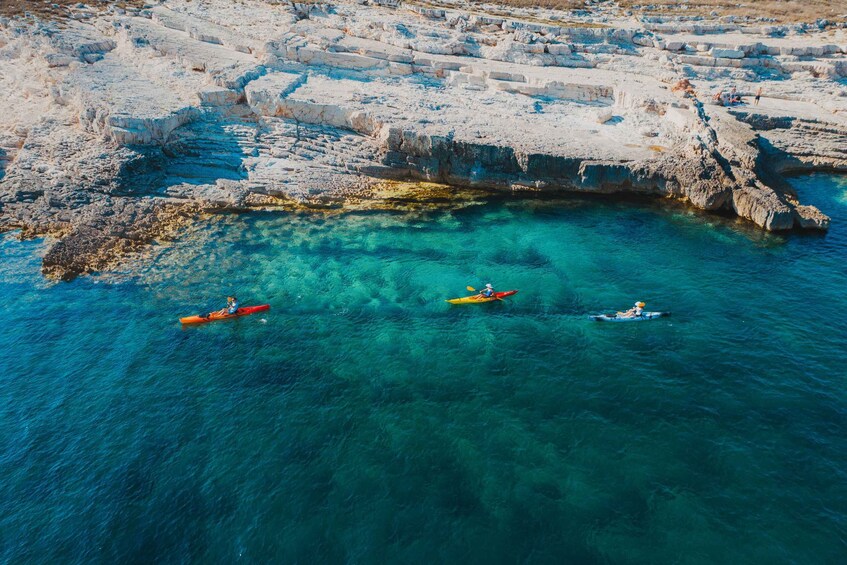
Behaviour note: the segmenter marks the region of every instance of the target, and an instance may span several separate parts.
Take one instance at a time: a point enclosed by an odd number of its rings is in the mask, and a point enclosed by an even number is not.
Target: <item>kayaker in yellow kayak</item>
[[[617,316],[623,318],[631,318],[641,316],[643,312],[643,308],[647,305],[643,302],[639,301],[634,304],[634,307],[624,312],[617,312]]]
[[[493,286],[489,283],[487,283],[484,289],[481,290],[478,296],[482,298],[491,298],[495,293]]]

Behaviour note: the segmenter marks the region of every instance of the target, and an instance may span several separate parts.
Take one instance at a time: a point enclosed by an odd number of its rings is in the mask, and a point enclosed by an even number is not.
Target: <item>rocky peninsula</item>
[[[847,15],[814,22],[781,22],[767,17],[648,11],[613,1],[579,2],[579,9],[524,8],[465,1],[339,0],[324,4],[250,0],[169,0],[149,3],[62,5],[62,16],[20,11],[0,17],[0,89],[4,94],[4,110],[0,116],[0,231],[19,229],[23,237],[50,236],[53,242],[43,259],[44,274],[61,280],[108,267],[128,252],[176,234],[197,215],[271,207],[342,208],[346,206],[389,206],[416,198],[422,200],[468,189],[530,192],[638,193],[683,201],[700,210],[735,214],[767,230],[826,229],[830,219],[818,209],[801,203],[781,176],[787,173],[818,170],[847,171]],[[744,103],[727,106],[713,95],[735,88]],[[395,193],[386,182],[424,180],[417,190],[399,182]]]

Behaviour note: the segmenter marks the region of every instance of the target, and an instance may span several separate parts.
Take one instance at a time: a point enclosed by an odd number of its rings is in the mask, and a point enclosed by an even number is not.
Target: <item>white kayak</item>
[[[670,316],[670,312],[643,312],[640,316],[624,317],[617,316],[616,314],[604,315],[595,315],[589,316],[589,319],[600,322],[630,322],[643,321]]]

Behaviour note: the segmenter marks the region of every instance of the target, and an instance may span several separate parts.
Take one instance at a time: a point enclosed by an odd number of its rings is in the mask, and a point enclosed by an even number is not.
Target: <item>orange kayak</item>
[[[213,312],[203,316],[199,315],[180,318],[180,322],[183,324],[196,324],[222,320],[227,319],[250,315],[255,313],[269,310],[270,306],[268,303],[263,305],[241,307],[233,314],[221,314],[217,312]]]

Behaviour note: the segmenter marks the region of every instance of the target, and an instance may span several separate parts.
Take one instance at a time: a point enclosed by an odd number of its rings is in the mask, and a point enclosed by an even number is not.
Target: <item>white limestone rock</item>
[[[32,233],[68,233],[44,261],[50,274],[81,272],[124,238],[148,241],[158,232],[152,227],[182,213],[266,205],[268,196],[300,202],[342,202],[372,182],[372,177],[411,177],[504,190],[519,186],[548,191],[635,192],[678,198],[705,210],[730,209],[766,229],[825,228],[829,219],[764,182],[788,170],[846,169],[847,101],[841,81],[847,74],[847,30],[750,25],[714,20],[634,20],[595,3],[567,16],[544,9],[487,14],[488,5],[438,7],[341,0],[329,5],[217,0],[170,0],[137,12],[85,10],[85,19],[56,23],[15,20],[0,21],[0,90],[6,94],[0,125],[0,226],[20,226]],[[759,106],[724,108],[708,103],[714,94],[734,87],[748,99],[761,85],[765,93]],[[692,89],[682,101],[669,89],[687,78]]]
[[[744,51],[740,49],[712,48],[710,51],[711,56],[717,59],[742,59],[745,55]]]
[[[298,73],[289,73],[281,72],[266,75],[250,83],[245,89],[246,102],[256,114],[263,116],[276,116],[281,110],[280,102],[306,81],[306,75]]]

